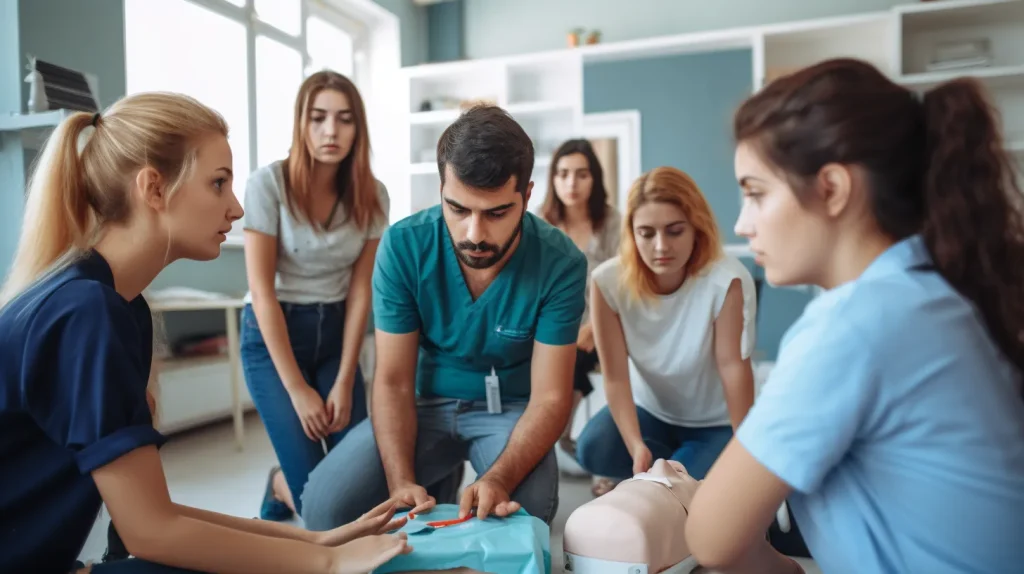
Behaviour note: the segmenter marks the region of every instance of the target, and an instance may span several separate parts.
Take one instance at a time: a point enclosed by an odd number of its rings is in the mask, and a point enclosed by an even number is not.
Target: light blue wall
[[[426,8],[427,12],[428,31],[427,36],[428,47],[427,62],[442,62],[459,60],[464,57],[464,5],[463,0],[451,0],[449,1],[430,5]]]
[[[705,30],[755,25],[888,9],[897,4],[908,3],[912,0],[586,0],[465,0],[465,49],[467,58],[480,58],[561,48],[566,46],[566,33],[577,27],[600,30],[603,42],[609,42]]]
[[[25,163],[20,136],[14,134],[0,135],[0,276],[9,267],[18,237],[23,207],[23,195],[25,176]],[[0,114],[21,110],[21,85],[24,75],[20,57],[19,0],[0,1]]]
[[[677,56],[588,64],[584,68],[584,113],[637,109],[641,115],[641,162],[643,172],[659,166],[674,166],[692,176],[707,198],[718,220],[723,236],[727,242],[737,241],[732,228],[739,211],[739,194],[733,171],[733,148],[730,133],[730,120],[735,108],[752,92],[751,53],[748,49],[704,54]]]
[[[643,171],[666,165],[681,169],[693,177],[707,198],[726,242],[740,241],[732,229],[739,212],[739,194],[734,174],[730,121],[735,108],[752,92],[751,53],[748,49],[712,53],[587,64],[584,69],[584,113],[637,109],[641,115],[641,162]],[[772,288],[766,285],[762,290],[758,326],[758,350],[768,359],[775,359],[782,335],[803,310],[809,298],[806,294],[790,290]],[[757,279],[763,275],[749,259],[746,264]]]
[[[400,24],[401,60],[403,66],[413,66],[427,61],[428,47],[428,32],[427,9],[421,6],[415,5],[412,0],[375,0],[373,1],[399,18]]]

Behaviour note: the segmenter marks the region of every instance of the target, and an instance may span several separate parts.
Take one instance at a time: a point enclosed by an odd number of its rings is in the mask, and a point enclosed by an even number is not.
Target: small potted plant
[[[569,31],[567,37],[568,47],[575,47],[580,46],[581,38],[585,30],[582,28],[577,27]]]
[[[586,44],[591,45],[598,44],[600,40],[601,34],[600,30],[592,30],[588,35],[586,39]]]

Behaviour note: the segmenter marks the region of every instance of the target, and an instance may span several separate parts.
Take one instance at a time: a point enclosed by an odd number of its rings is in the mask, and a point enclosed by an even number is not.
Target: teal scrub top
[[[420,330],[416,383],[418,397],[429,399],[441,398],[486,401],[485,380],[493,368],[498,375],[502,401],[526,400],[530,396],[532,355],[535,341],[549,345],[575,344],[585,306],[587,264],[585,256],[565,234],[531,213],[525,213],[520,243],[487,290],[474,302],[466,283],[439,205],[399,221],[385,232],[378,247],[372,283],[375,328],[396,335]]]

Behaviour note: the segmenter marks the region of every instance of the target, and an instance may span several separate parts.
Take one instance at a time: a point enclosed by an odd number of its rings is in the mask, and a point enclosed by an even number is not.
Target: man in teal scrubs
[[[486,105],[467,111],[443,133],[436,148],[441,181],[441,204],[400,221],[387,230],[379,244],[372,282],[377,361],[372,387],[371,418],[350,431],[311,474],[303,495],[303,518],[308,529],[323,530],[353,521],[389,497],[420,511],[437,502],[455,502],[452,479],[469,459],[479,479],[465,490],[460,501],[465,513],[475,509],[478,516],[509,514],[521,508],[550,524],[557,510],[558,472],[553,447],[570,417],[577,335],[585,305],[586,257],[566,235],[527,211],[535,153],[527,133],[502,109]]]

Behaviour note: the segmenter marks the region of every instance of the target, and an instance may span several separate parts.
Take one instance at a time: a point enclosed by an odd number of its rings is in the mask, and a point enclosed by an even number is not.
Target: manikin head
[[[443,215],[458,259],[469,269],[487,269],[502,262],[511,251],[520,232],[533,184],[530,179],[534,163],[534,148],[529,136],[509,114],[496,106],[477,106],[463,113],[440,137],[437,147],[438,166],[441,182],[441,194]]]

